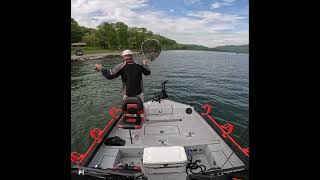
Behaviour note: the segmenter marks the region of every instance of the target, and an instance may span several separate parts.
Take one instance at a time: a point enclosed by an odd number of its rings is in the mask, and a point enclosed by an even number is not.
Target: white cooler
[[[183,146],[172,146],[170,147],[152,147],[144,148],[143,160],[143,164],[144,168],[146,174],[169,173],[174,173],[185,172],[187,163],[187,157]]]

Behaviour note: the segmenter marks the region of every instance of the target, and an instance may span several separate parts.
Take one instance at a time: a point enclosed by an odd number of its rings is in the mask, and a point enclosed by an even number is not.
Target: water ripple
[[[151,75],[144,78],[145,99],[150,100],[156,91],[161,89],[161,82],[168,79],[167,90],[170,99],[178,102],[187,103],[193,102],[208,103],[212,106],[214,118],[221,123],[232,122],[236,125],[234,132],[238,138],[248,124],[248,85],[248,55],[217,52],[195,51],[163,51],[158,60],[150,64],[151,71]],[[99,63],[110,69],[122,60],[113,56],[113,58],[85,61],[81,61],[72,63],[71,74],[71,91],[72,96],[71,101],[71,135],[72,149],[76,151],[82,152],[89,146],[92,141],[89,137],[88,131],[94,127],[103,128],[111,117],[108,114],[108,109],[112,106],[120,107],[121,103],[121,78],[109,81],[94,70],[94,64]],[[142,62],[142,56],[135,56],[136,62]]]

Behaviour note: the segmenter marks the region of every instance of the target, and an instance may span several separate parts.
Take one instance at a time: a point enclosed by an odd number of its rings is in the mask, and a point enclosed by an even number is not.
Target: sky
[[[249,19],[248,0],[71,0],[71,17],[75,19],[81,26],[95,28],[103,22],[123,22],[130,27],[144,27],[156,34],[175,40],[178,43],[203,45],[209,47],[213,47],[227,45],[238,45],[249,44]]]

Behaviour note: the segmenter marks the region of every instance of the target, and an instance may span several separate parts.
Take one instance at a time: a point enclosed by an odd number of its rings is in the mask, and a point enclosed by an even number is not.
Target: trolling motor
[[[156,92],[152,101],[156,101],[160,103],[161,100],[164,99],[168,98],[168,96],[166,92],[166,89],[165,84],[169,81],[165,80],[167,81],[162,82],[162,88],[161,92],[157,93]]]

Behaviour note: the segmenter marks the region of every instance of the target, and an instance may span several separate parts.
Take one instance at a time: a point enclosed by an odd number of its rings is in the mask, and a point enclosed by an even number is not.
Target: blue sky
[[[125,23],[130,27],[145,27],[153,32],[175,40],[179,43],[204,45],[210,47],[233,44],[237,45],[242,44],[248,44],[249,39],[248,26],[248,0],[71,0],[71,16],[81,25],[94,28],[103,22],[115,22],[120,21]]]

